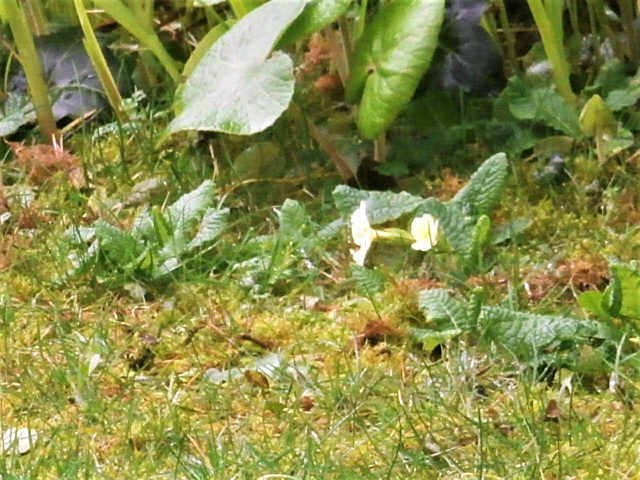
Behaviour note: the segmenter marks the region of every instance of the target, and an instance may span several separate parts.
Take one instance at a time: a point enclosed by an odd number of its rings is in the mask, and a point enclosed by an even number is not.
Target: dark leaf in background
[[[560,155],[554,155],[544,167],[533,174],[536,182],[542,185],[560,185],[565,183],[571,179],[566,168],[565,160]]]
[[[485,0],[451,0],[446,9],[445,20],[440,39],[440,45],[431,68],[422,83],[428,88],[461,90],[472,95],[487,96],[497,95],[505,84],[501,55],[498,48],[480,23],[482,17],[488,5]]]
[[[99,79],[83,45],[83,35],[80,28],[71,28],[56,33],[35,38],[36,47],[39,53],[41,63],[51,94],[54,115],[57,120],[67,117],[75,118],[95,109],[101,109],[109,105],[103,93]],[[130,93],[131,87],[127,77],[121,69],[119,61],[107,50],[103,48],[103,53],[122,94],[126,96]],[[16,61],[15,66],[9,80],[9,91],[17,93],[27,92],[27,84],[24,72]]]

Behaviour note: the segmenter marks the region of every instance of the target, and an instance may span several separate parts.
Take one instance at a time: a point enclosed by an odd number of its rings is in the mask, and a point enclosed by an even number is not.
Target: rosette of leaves
[[[131,229],[125,230],[100,220],[88,227],[81,226],[70,228],[66,233],[67,237],[77,248],[71,256],[73,267],[67,274],[71,275],[92,272],[100,279],[112,279],[120,274],[144,280],[158,280],[172,273],[213,243],[226,229],[229,209],[217,205],[213,182],[205,181],[195,190],[184,195],[163,211],[157,208],[146,208],[135,218]]]
[[[340,231],[345,222],[341,219],[324,226],[313,221],[302,204],[296,200],[288,199],[276,211],[278,229],[274,233],[253,237],[241,246],[231,246],[226,254],[235,263],[232,269],[235,275],[240,275],[242,285],[256,291],[269,291],[277,293],[285,291],[294,283],[298,284],[315,278],[323,268],[323,263],[326,258],[326,242]]]
[[[428,213],[438,219],[445,237],[452,248],[461,255],[467,268],[472,269],[478,266],[482,249],[491,240],[491,228],[489,215],[499,202],[506,184],[508,173],[508,162],[505,154],[499,153],[486,160],[472,176],[467,184],[449,201],[444,202],[434,198],[424,198],[404,192],[396,193],[392,192],[364,191],[342,185],[333,190],[334,201],[341,215],[347,219],[359,205],[361,201],[365,201],[370,224],[375,225],[393,221],[410,216],[418,217]],[[520,222],[514,224],[512,235],[518,233],[514,228],[528,224]],[[507,240],[502,232],[501,241]]]
[[[580,320],[569,317],[536,314],[516,311],[505,307],[482,306],[482,292],[475,291],[468,302],[455,299],[444,289],[432,289],[420,292],[418,297],[419,307],[426,317],[426,327],[414,330],[413,338],[422,343],[425,349],[431,350],[444,341],[464,333],[468,333],[484,342],[497,344],[521,361],[534,365],[547,364],[570,366],[569,358],[576,352],[578,346],[589,344],[592,340],[606,338],[608,332],[597,322]]]

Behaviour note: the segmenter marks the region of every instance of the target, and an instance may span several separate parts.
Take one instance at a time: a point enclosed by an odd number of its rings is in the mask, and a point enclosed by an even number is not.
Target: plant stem
[[[576,104],[577,99],[572,91],[569,79],[569,72],[561,36],[562,29],[561,8],[560,11],[560,19],[554,18],[552,21],[541,0],[527,0],[530,9],[541,36],[543,46],[547,56],[552,66],[554,80],[557,91],[561,95],[572,105]],[[550,4],[550,9],[556,15],[558,15],[558,2]]]
[[[356,26],[355,35],[356,40],[360,37],[364,29],[366,22],[366,15],[368,0],[361,0],[360,12],[358,17]]]
[[[120,0],[94,0],[94,3],[134,36],[156,56],[174,82],[178,83],[181,80],[180,69],[177,63],[168,53],[153,30],[151,26],[141,22]]]
[[[260,6],[261,2],[260,0],[228,0],[236,17],[239,19],[241,18],[259,6]]]
[[[84,34],[84,44],[91,61],[97,73],[105,93],[118,119],[122,122],[126,121],[127,117],[125,112],[122,108],[122,98],[105,59],[88,17],[82,0],[74,0],[77,15]]]
[[[606,161],[605,146],[603,134],[598,131],[595,137],[596,148],[596,152],[600,165],[603,165]]]
[[[59,135],[52,109],[47,87],[40,63],[39,58],[25,15],[16,0],[3,0],[9,24],[20,56],[20,60],[24,70],[39,126],[43,135],[48,142],[52,143]]]
[[[640,47],[638,37],[637,29],[634,23],[635,17],[634,4],[629,0],[618,0],[618,4],[621,12],[621,19],[625,35],[629,48],[629,59],[636,65],[640,59]]]
[[[374,141],[374,161],[377,163],[383,163],[386,161],[387,155],[386,135],[386,131],[383,130]]]
[[[331,27],[326,27],[324,30],[329,48],[331,59],[340,77],[342,84],[345,85],[349,76],[349,63],[347,55],[347,48],[344,43],[342,35],[339,30],[335,30]]]
[[[47,35],[48,31],[45,17],[40,4],[38,1],[30,0],[24,0],[23,7],[25,9],[25,13],[30,23],[31,31],[33,35],[38,36]]]

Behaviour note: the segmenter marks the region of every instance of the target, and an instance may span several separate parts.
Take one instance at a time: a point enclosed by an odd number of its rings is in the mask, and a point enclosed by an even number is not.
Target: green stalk
[[[359,39],[364,29],[366,21],[366,12],[368,4],[368,0],[361,0],[361,3],[359,15],[357,21],[355,35],[356,39]]]
[[[229,0],[229,3],[236,17],[239,19],[241,18],[262,4],[261,0]]]
[[[133,12],[129,9],[119,0],[94,0],[95,5],[102,9],[125,29],[134,36],[153,53],[163,66],[174,82],[178,83],[181,79],[179,66],[175,60],[170,56],[157,36],[150,26],[140,21]]]
[[[571,0],[568,4],[569,19],[571,24],[574,36],[580,37],[580,27],[579,23],[578,14],[577,0]]]
[[[519,71],[519,67],[515,48],[516,42],[514,33],[509,22],[504,0],[495,0],[498,10],[498,20],[504,36],[504,45],[506,45],[506,52],[505,56],[507,60],[507,71],[508,75],[514,75]],[[502,43],[498,41],[500,39],[493,39],[505,51],[504,47],[502,47]],[[488,17],[485,14],[485,19]]]
[[[566,59],[561,35],[557,34],[559,29],[561,33],[561,18],[552,21],[541,0],[527,0],[530,9],[541,36],[543,46],[546,54],[551,64],[553,76],[558,93],[564,97],[570,104],[575,105],[577,100],[570,86],[568,65]],[[558,2],[550,2],[550,10],[557,13],[557,6]]]
[[[105,59],[88,17],[82,0],[74,0],[75,9],[82,29],[85,37],[83,42],[86,50],[95,69],[104,91],[118,119],[122,122],[126,121],[127,116],[122,107],[122,98]]]
[[[20,57],[21,62],[24,70],[39,126],[43,135],[48,142],[52,143],[59,136],[47,88],[36,48],[24,13],[15,0],[3,0],[5,11]]]
[[[39,36],[46,35],[48,32],[45,16],[43,12],[40,4],[38,1],[30,0],[23,0],[23,7],[30,24],[32,35]]]
[[[191,22],[193,12],[194,4],[194,0],[186,0],[185,8],[185,12],[183,17],[182,24],[186,26],[190,24]]]
[[[563,16],[564,0],[544,0],[544,7],[547,13],[547,15],[554,29],[554,36],[559,45],[564,46]]]
[[[587,10],[589,22],[589,26],[593,36],[599,41],[601,36],[598,32],[597,25],[596,16],[592,2],[587,2]],[[595,48],[594,51],[597,65],[602,65],[602,59],[601,54],[599,48]]]
[[[634,25],[635,15],[634,6],[632,2],[628,0],[618,0],[618,4],[621,12],[621,19],[624,31],[629,47],[629,58],[633,63],[637,64],[640,59],[640,48],[637,30],[635,24]]]

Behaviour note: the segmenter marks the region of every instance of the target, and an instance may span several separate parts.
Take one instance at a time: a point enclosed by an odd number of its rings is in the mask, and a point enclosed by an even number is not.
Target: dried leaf
[[[264,389],[268,389],[270,386],[268,379],[263,373],[253,370],[245,370],[244,375],[245,379],[252,385]]]
[[[546,409],[544,417],[546,421],[550,421],[557,422],[563,418],[563,416],[556,400],[550,400]]]
[[[26,169],[28,171],[27,176],[30,181],[38,184],[43,183],[56,173],[61,171],[67,172],[70,182],[74,187],[79,188],[85,185],[85,178],[81,160],[76,156],[67,151],[60,145],[39,145],[27,146],[22,143],[14,142],[9,142],[9,145],[15,156],[14,164]]]
[[[397,337],[403,334],[399,330],[385,323],[385,322],[376,320],[368,323],[367,324],[360,334],[353,337],[353,341],[357,347],[362,347],[366,345],[375,346],[389,337]]]
[[[306,412],[310,411],[314,408],[315,404],[314,392],[310,389],[306,389],[301,395],[299,400],[301,409]]]
[[[315,89],[321,94],[333,100],[338,100],[342,98],[344,94],[344,87],[338,74],[326,74],[319,77],[314,83]]]

